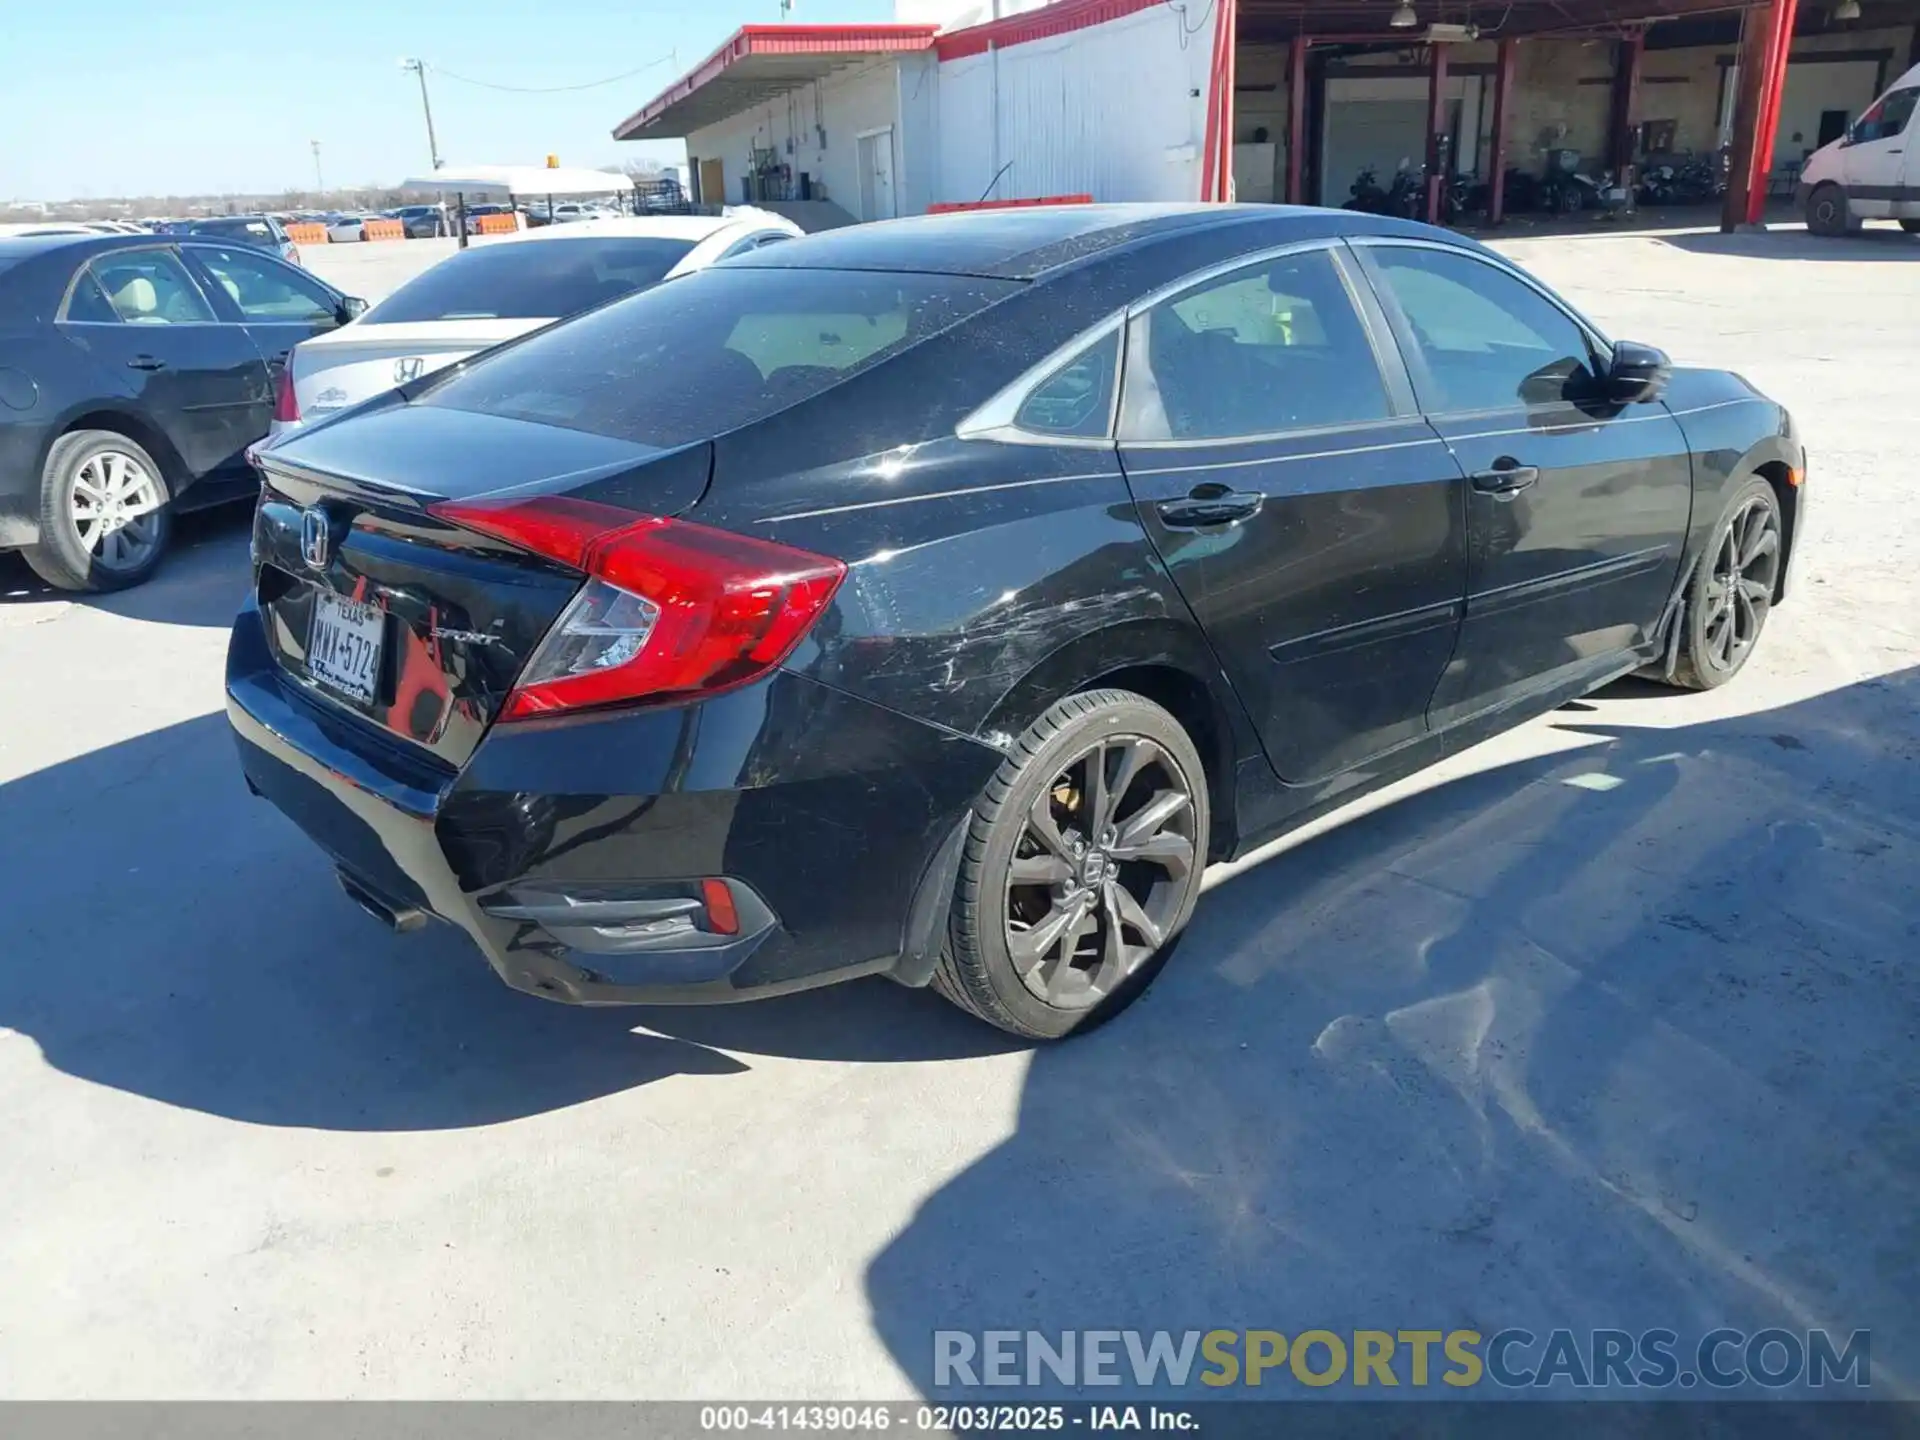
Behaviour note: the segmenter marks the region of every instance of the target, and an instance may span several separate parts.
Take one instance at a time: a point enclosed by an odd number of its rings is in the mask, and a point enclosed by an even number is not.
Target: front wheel
[[[1136,693],[1105,688],[1066,697],[1030,726],[974,807],[950,919],[948,944],[934,976],[934,986],[945,998],[1003,1030],[1029,1039],[1053,1039],[1110,1017],[1136,998],[1167,958],[1197,899],[1207,846],[1209,807],[1205,771],[1192,741],[1173,715]]]
[[[39,542],[21,552],[30,567],[51,586],[70,591],[110,591],[129,587],[145,581],[160,565],[170,538],[169,492],[159,466],[142,446],[115,432],[82,430],[63,435],[52,445],[42,476]]]
[[[1734,498],[1715,529],[1688,590],[1682,645],[1673,681],[1686,689],[1716,689],[1734,678],[1749,659],[1767,622],[1782,563],[1784,542],[1779,501],[1770,482],[1754,476]]]
[[[1830,182],[1819,185],[1810,196],[1807,205],[1807,226],[1812,233],[1828,237],[1844,236],[1852,228],[1846,194],[1839,185]]]

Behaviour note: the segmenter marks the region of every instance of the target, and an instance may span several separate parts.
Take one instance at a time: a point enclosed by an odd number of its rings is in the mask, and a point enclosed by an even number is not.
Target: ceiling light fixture
[[[1416,13],[1409,0],[1402,0],[1389,19],[1390,27],[1397,29],[1407,29],[1415,27],[1418,22]]]
[[[1833,18],[1837,21],[1849,21],[1858,20],[1861,15],[1861,8],[1857,0],[1841,0],[1833,12]]]

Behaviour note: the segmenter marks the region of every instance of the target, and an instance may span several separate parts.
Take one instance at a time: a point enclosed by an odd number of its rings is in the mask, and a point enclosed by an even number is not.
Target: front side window
[[[1017,283],[950,275],[739,268],[719,266],[644,291],[498,350],[430,388],[421,403],[571,428],[664,448],[707,439],[799,403],[959,322],[1021,288]],[[477,252],[483,254],[567,243],[533,241]]]
[[[1578,401],[1593,383],[1593,358],[1585,333],[1573,319],[1531,287],[1495,266],[1466,255],[1436,249],[1383,247],[1372,251],[1382,280],[1403,313],[1420,361],[1414,377],[1423,409],[1437,413],[1497,410]]]
[[[282,323],[322,324],[338,320],[335,299],[318,284],[288,266],[279,265],[259,252],[239,247],[194,247],[192,253],[250,321]]]
[[[637,236],[578,238],[545,236],[459,252],[416,278],[367,311],[363,325],[482,319],[553,319],[572,315],[660,282],[693,247],[689,241]]]
[[[1920,100],[1920,86],[1892,91],[1871,107],[1855,125],[1854,143],[1870,143],[1903,135]]]
[[[1344,425],[1387,418],[1393,410],[1370,338],[1333,258],[1323,249],[1263,261],[1202,284],[1155,307],[1134,320],[1122,428],[1126,439],[1217,440]]]
[[[165,250],[139,250],[96,258],[89,269],[119,320],[135,324],[175,324],[212,322],[216,319],[178,257]]]

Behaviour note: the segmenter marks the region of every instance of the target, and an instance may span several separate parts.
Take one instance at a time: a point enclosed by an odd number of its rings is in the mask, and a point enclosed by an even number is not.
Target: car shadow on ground
[[[150,623],[222,628],[230,626],[244,599],[249,579],[249,549],[252,515],[250,507],[236,502],[181,516],[175,522],[173,549],[153,579],[132,589],[102,594],[78,594],[49,587],[17,554],[0,553],[0,612],[7,607],[67,602]]]
[[[0,954],[0,1026],[33,1038],[48,1063],[75,1076],[165,1102],[253,1123],[347,1130],[414,1130],[474,1126],[546,1112],[682,1073],[729,1074],[748,1068],[722,1050],[869,1062],[950,1058],[1004,1051],[1017,1043],[968,1019],[933,996],[880,979],[749,1005],[696,1010],[577,1009],[525,996],[503,986],[464,935],[445,925],[398,937],[375,925],[337,889],[322,853],[274,809],[245,791],[225,716],[216,712],[0,784],[0,891],[6,943]]]
[[[1819,261],[1857,263],[1920,263],[1920,239],[1893,226],[1874,225],[1844,237],[1821,237],[1800,229],[1736,233],[1703,232],[1658,236],[1661,243],[1696,254],[1781,261]]]
[[[1920,1285],[1920,1130],[1911,1121],[1920,1092],[1920,779],[1914,718],[1920,673],[1911,671],[1771,711],[1666,730],[1610,726],[1578,710],[1555,722],[1606,742],[1472,775],[1368,814],[1215,887],[1156,988],[1104,1030],[1034,1055],[1014,1136],[932,1196],[868,1268],[873,1323],[905,1375],[935,1398],[934,1330],[1194,1329],[1377,1330],[1669,1326],[1693,1343],[1714,1326],[1871,1329],[1873,1395],[1911,1394],[1920,1370],[1910,1299]],[[1187,1392],[1257,1399],[1310,1394],[1280,1371],[1260,1390]],[[981,1390],[1001,1402],[1035,1393]]]

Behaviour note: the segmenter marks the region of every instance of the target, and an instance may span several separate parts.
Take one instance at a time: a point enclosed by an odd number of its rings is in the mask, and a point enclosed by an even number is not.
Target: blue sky
[[[638,145],[613,142],[611,127],[700,60],[741,24],[778,22],[778,0],[149,0],[0,0],[0,200],[286,189],[314,184],[311,140],[318,139],[328,185],[394,181],[429,168],[417,82],[396,63],[406,55],[426,58],[440,151],[448,162],[537,164],[554,152],[563,164],[599,166],[643,155],[680,159],[679,142]],[[800,0],[793,20],[815,23],[891,21],[892,0]],[[434,68],[497,84],[556,87],[598,80],[655,60],[662,63],[618,83],[569,94],[506,94],[458,82]]]

